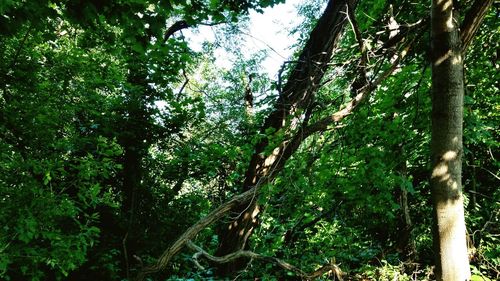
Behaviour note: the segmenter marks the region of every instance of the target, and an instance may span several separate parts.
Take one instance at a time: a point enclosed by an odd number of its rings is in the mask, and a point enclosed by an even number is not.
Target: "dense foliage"
[[[189,227],[234,195],[240,194],[255,147],[265,139],[267,146],[261,154],[273,153],[273,145],[301,131],[292,121],[316,122],[335,112],[357,94],[362,76],[358,69],[363,64],[365,78],[372,81],[392,67],[399,52],[411,45],[408,56],[398,63],[357,110],[338,123],[305,138],[273,180],[266,184],[257,200],[262,205],[258,224],[245,248],[263,255],[279,258],[309,273],[328,263],[339,265],[348,280],[432,280],[433,259],[429,178],[430,109],[430,73],[428,47],[428,3],[405,1],[359,1],[354,22],[347,23],[312,102],[285,120],[288,131],[261,130],[281,90],[322,11],[326,1],[310,0],[298,8],[305,21],[291,31],[300,34],[295,57],[286,62],[278,75],[270,78],[262,67],[266,52],[249,53],[241,47],[250,9],[258,11],[285,1],[278,0],[98,1],[71,0],[51,1],[0,1],[0,280],[130,280],[147,265],[152,263]],[[498,6],[490,10],[465,55],[465,101],[463,177],[470,260],[474,280],[495,280],[500,278],[500,265],[499,114]],[[202,279],[215,280],[226,278],[277,280],[298,278],[296,272],[283,270],[271,261],[254,259],[243,270],[221,277],[217,263],[199,259],[196,266],[188,249],[175,256],[168,269],[149,276],[155,280]],[[200,232],[195,242],[211,253],[216,252],[227,223],[239,214],[232,214]],[[202,51],[193,51],[181,30],[201,25],[213,25],[219,37],[216,42],[205,42]],[[220,66],[215,58],[222,47],[234,59],[230,68]],[[474,1],[463,1],[459,12],[464,15]],[[358,27],[366,49],[357,48]],[[394,35],[390,25],[397,21],[398,33]],[[401,41],[389,44],[394,37]]]

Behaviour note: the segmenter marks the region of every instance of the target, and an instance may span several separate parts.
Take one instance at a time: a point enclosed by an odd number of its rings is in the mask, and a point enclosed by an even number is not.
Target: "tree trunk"
[[[461,53],[461,42],[458,31],[456,20],[453,15],[453,0],[433,0],[431,11],[432,85],[432,126],[431,149],[432,167],[431,188],[434,210],[434,242],[436,265],[436,279],[446,281],[461,281],[470,279],[470,272],[467,252],[461,177],[462,164],[461,160],[463,151],[462,144],[463,97],[464,93],[463,76],[463,63]]]
[[[144,235],[141,219],[138,214],[143,213],[147,213],[145,206],[150,206],[144,202],[145,194],[142,184],[144,175],[143,164],[144,157],[147,153],[148,148],[151,142],[151,134],[147,132],[152,129],[150,125],[146,99],[147,96],[152,94],[148,88],[147,72],[142,61],[135,59],[130,62],[128,81],[132,86],[128,89],[126,99],[124,100],[121,124],[121,133],[118,140],[124,151],[123,159],[122,182],[122,204],[121,209],[125,228],[122,240],[122,248],[126,275],[128,280],[134,262],[133,255],[137,255],[140,250]],[[147,39],[143,39],[142,45],[146,48]]]
[[[122,242],[122,248],[124,260],[125,270],[128,280],[131,265],[130,263],[132,255],[136,253],[137,245],[140,239],[140,235],[136,226],[137,224],[137,217],[136,217],[138,205],[140,198],[138,193],[140,189],[142,177],[142,159],[143,151],[140,143],[125,136],[125,140],[121,140],[124,149],[122,183],[122,214],[124,221],[126,224],[124,231]],[[129,130],[127,133],[131,133]]]
[[[270,181],[293,153],[289,148],[294,147],[295,151],[301,143],[295,144],[284,141],[275,148],[270,155],[264,155],[264,151],[268,149],[269,140],[273,138],[279,130],[283,130],[290,124],[300,124],[301,120],[295,116],[299,110],[304,110],[311,104],[314,94],[318,88],[325,72],[333,50],[346,22],[346,12],[347,4],[354,8],[358,0],[344,0],[336,1],[330,0],[322,16],[313,30],[309,39],[304,47],[283,88],[279,90],[280,94],[272,112],[266,119],[261,129],[261,133],[268,133],[268,129],[272,129],[273,133],[256,144],[254,153],[247,169],[243,186],[243,192],[253,187]],[[247,241],[256,225],[260,207],[254,199],[233,209],[231,215],[234,219],[220,232],[220,243],[216,252],[216,256],[223,256],[245,248]],[[225,275],[237,271],[245,265],[247,261],[239,259],[233,262],[221,265],[218,270],[218,274]]]
[[[400,229],[398,242],[399,246],[399,250],[402,252],[405,257],[412,259],[416,256],[416,246],[412,236],[413,228],[410,211],[408,200],[408,189],[405,183],[405,185],[399,188],[399,200],[401,209],[400,218]],[[404,144],[399,151],[399,155],[401,155],[401,163],[398,169],[404,182],[408,182],[408,168],[406,162],[406,154]]]

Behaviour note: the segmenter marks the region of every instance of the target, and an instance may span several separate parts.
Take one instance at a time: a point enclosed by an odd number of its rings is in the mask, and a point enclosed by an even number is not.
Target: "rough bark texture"
[[[311,102],[314,94],[318,88],[326,70],[337,41],[345,25],[347,4],[355,8],[357,0],[344,0],[336,1],[330,0],[322,16],[319,20],[289,76],[286,84],[281,91],[272,113],[267,117],[261,130],[262,134],[271,130],[275,133],[294,122],[289,120],[296,115],[299,110],[304,110]],[[258,185],[262,185],[271,180],[298,147],[302,139],[297,143],[290,141],[284,141],[272,150],[270,156],[263,153],[269,149],[269,140],[274,136],[272,135],[256,144],[254,153],[247,169],[243,186],[244,191]],[[223,256],[236,251],[244,249],[247,241],[257,223],[257,216],[261,210],[256,201],[251,204],[242,204],[231,211],[236,220],[230,222],[220,235],[220,245],[215,255]],[[233,262],[224,264],[219,269],[218,273],[224,275],[236,271],[245,265],[245,260],[240,259]]]
[[[436,280],[451,281],[461,281],[470,279],[470,272],[467,252],[461,177],[462,166],[461,161],[463,150],[462,143],[463,97],[464,93],[463,76],[463,63],[461,53],[461,43],[455,18],[453,16],[453,0],[433,0],[431,11],[432,82],[432,126],[431,149],[432,166],[431,187],[434,209],[434,241],[436,265]]]

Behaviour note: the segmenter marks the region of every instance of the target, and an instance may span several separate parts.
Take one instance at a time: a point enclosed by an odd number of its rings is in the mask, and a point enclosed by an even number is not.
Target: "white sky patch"
[[[290,28],[296,25],[300,19],[296,6],[300,4],[302,0],[288,0],[286,3],[277,5],[271,8],[264,9],[264,13],[260,14],[253,11],[250,12],[250,32],[251,36],[247,40],[247,45],[255,45],[255,51],[262,49],[269,49],[269,46],[276,51],[269,50],[269,57],[263,62],[263,66],[267,73],[272,77],[276,77],[279,70],[284,61],[291,57],[293,51],[290,47],[298,38],[297,34],[293,36],[289,34]]]
[[[289,47],[297,40],[298,36],[291,36],[289,33],[290,28],[296,26],[301,19],[298,15],[296,6],[300,4],[302,0],[287,0],[286,3],[277,5],[264,9],[264,13],[258,13],[254,11],[250,11],[249,35],[242,35],[246,42],[242,42],[242,49],[248,50],[248,54],[256,53],[260,50],[268,50],[268,56],[261,65],[271,78],[276,78],[279,70],[284,61],[290,58],[294,51]],[[190,47],[196,51],[201,51],[203,42],[207,41],[214,42],[216,38],[215,28],[208,26],[200,26],[196,31],[190,30],[184,31],[184,35],[189,43]],[[228,70],[231,66],[231,56],[221,49],[215,51],[216,61],[217,65]]]

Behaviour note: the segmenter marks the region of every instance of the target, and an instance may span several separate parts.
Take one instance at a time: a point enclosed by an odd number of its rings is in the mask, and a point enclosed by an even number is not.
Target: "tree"
[[[431,10],[431,47],[432,79],[432,118],[431,159],[432,165],[431,188],[434,210],[434,242],[436,265],[436,275],[438,280],[470,280],[470,272],[467,248],[462,187],[463,121],[464,80],[463,53],[483,18],[492,1],[476,1],[471,12],[465,20],[462,35],[458,29],[458,13],[452,0],[433,0]]]
[[[402,48],[397,52],[384,52],[385,55],[393,56],[393,60],[388,63],[380,59],[377,72],[369,81],[365,78],[352,89],[353,97],[338,110],[313,119],[310,112],[314,107],[314,97],[321,85],[334,49],[345,24],[350,21],[356,34],[355,39],[360,48],[360,66],[355,68],[355,74],[366,75],[365,71],[366,53],[363,40],[359,35],[359,29],[353,16],[357,1],[329,1],[324,13],[313,30],[298,59],[291,71],[286,84],[281,91],[280,76],[278,80],[278,97],[270,114],[265,118],[261,133],[262,138],[257,143],[246,173],[244,185],[246,191],[238,195],[215,209],[183,233],[159,258],[156,263],[143,269],[136,280],[143,280],[146,275],[164,270],[178,252],[203,229],[231,212],[237,215],[236,220],[231,222],[221,240],[218,254],[235,257],[224,261],[229,262],[242,255],[232,255],[243,250],[257,223],[257,216],[260,212],[260,207],[256,202],[264,186],[271,184],[285,166],[287,162],[298,150],[304,140],[316,133],[326,131],[330,125],[337,124],[358,109],[359,105],[386,79],[396,70],[414,42],[416,38],[420,38],[421,32],[417,32],[413,39],[405,43],[405,37],[399,36],[398,40],[393,41],[391,47],[401,42]],[[224,273],[233,272],[245,264],[240,261]],[[423,22],[421,21],[410,30],[420,30]],[[381,44],[379,52],[387,48],[386,44]]]

